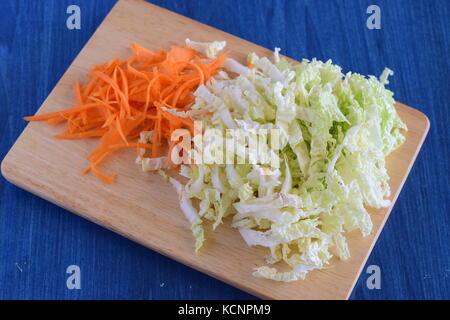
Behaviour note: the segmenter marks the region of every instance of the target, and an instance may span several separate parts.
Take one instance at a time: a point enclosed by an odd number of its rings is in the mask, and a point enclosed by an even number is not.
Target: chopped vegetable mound
[[[202,137],[203,163],[184,167],[180,170],[189,180],[184,189],[185,197],[199,201],[195,214],[202,219],[210,220],[214,229],[220,225],[225,217],[230,216],[232,225],[236,228],[249,246],[262,246],[268,248],[267,265],[256,268],[254,276],[281,281],[292,281],[304,278],[309,271],[323,268],[335,253],[340,259],[347,259],[351,255],[343,232],[358,229],[364,237],[371,233],[372,222],[366,207],[379,208],[390,206],[389,178],[385,165],[385,158],[405,140],[400,130],[407,130],[394,108],[393,93],[385,88],[390,70],[386,68],[379,80],[373,76],[367,77],[354,73],[343,74],[340,67],[329,62],[303,60],[301,64],[293,65],[280,57],[276,48],[274,64],[268,58],[250,54],[246,66],[227,58],[223,67],[231,66],[233,72],[240,73],[235,79],[218,74],[195,91],[196,100],[191,110],[209,110],[203,121],[204,132]],[[280,144],[277,153],[272,154],[280,164],[277,168],[259,158],[257,163],[248,140],[241,140],[239,145],[247,151],[244,160],[239,152],[233,154],[233,158],[247,161],[239,164],[215,162],[216,156],[231,138],[225,133],[227,129],[241,129],[248,132],[277,129],[280,134]],[[290,271],[282,272],[270,265],[283,261],[291,267]],[[270,150],[270,133],[264,142]]]

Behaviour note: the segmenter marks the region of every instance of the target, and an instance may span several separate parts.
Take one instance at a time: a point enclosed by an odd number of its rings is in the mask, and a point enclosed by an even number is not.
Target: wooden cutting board
[[[207,231],[207,241],[199,254],[193,252],[193,239],[189,226],[178,206],[177,196],[172,187],[156,175],[142,172],[139,166],[134,165],[134,153],[121,153],[107,161],[104,167],[105,172],[119,172],[117,183],[105,185],[92,175],[79,176],[87,163],[85,159],[97,141],[56,140],[51,136],[62,131],[60,127],[50,126],[40,123],[30,123],[23,132],[2,162],[1,169],[3,176],[12,183],[87,219],[118,233],[149,248],[262,298],[273,299],[344,299],[348,297],[392,208],[371,211],[374,226],[372,233],[363,239],[358,232],[348,233],[348,239],[352,257],[346,261],[333,260],[329,268],[311,272],[306,280],[289,283],[279,283],[268,280],[254,278],[251,274],[253,268],[264,264],[264,249],[249,248],[235,229],[223,225],[214,233]],[[234,58],[243,59],[247,53],[253,51],[260,55],[271,55],[271,51],[226,33],[142,1],[124,0],[118,2],[77,57],[40,108],[38,114],[69,108],[74,102],[72,86],[75,81],[81,80],[91,66],[117,57],[129,55],[128,44],[134,42],[152,49],[182,44],[186,37],[199,41],[226,40]],[[429,122],[425,115],[414,109],[398,103],[396,107],[401,117],[409,127],[404,144],[388,158],[387,165],[391,177],[392,203],[396,199],[415,159],[429,128]]]

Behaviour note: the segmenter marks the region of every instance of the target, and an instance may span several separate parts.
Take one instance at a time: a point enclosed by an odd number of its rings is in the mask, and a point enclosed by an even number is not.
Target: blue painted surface
[[[321,59],[331,58],[346,70],[379,75],[386,65],[396,72],[389,86],[395,93],[397,99],[424,112],[432,120],[429,135],[387,223],[367,263],[379,265],[382,271],[382,290],[368,290],[365,283],[368,276],[363,272],[351,297],[355,299],[450,299],[450,255],[449,136],[448,132],[450,91],[449,73],[450,27],[450,3],[444,0],[354,1],[235,1],[152,1],[154,3],[269,48],[280,46],[283,53],[296,59],[317,57]],[[0,299],[250,299],[254,297],[173,261],[67,212],[0,179]],[[111,0],[82,1],[78,0],[55,0],[31,1],[1,0],[0,6],[0,160],[26,125],[21,116],[33,114],[115,2]],[[81,30],[68,30],[65,25],[66,9],[69,4],[79,4],[82,14]],[[66,289],[66,267],[73,264],[80,265],[82,272],[82,290]],[[366,9],[372,3],[381,7],[382,30],[367,30],[366,25]]]

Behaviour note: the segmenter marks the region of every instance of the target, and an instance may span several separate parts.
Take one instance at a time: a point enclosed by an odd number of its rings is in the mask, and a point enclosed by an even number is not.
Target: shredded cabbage
[[[226,41],[201,42],[193,41],[189,39],[185,39],[186,46],[187,46],[206,55],[209,58],[215,58],[218,53],[226,46]]]
[[[247,68],[233,59],[226,62],[238,75],[234,79],[222,74],[199,87],[195,93],[196,100],[191,110],[208,110],[202,115],[204,132],[202,139],[194,137],[194,147],[202,143],[204,163],[182,168],[182,174],[190,179],[181,193],[183,210],[191,223],[197,239],[196,249],[200,248],[204,238],[200,222],[204,219],[212,221],[214,229],[220,225],[225,217],[232,216],[232,226],[237,228],[249,246],[262,246],[268,248],[267,265],[256,268],[254,276],[280,281],[292,281],[304,278],[311,270],[323,268],[332,258],[330,250],[333,246],[338,258],[345,259],[351,257],[344,232],[359,229],[364,237],[372,231],[372,222],[366,207],[380,208],[390,206],[388,177],[384,159],[405,140],[401,130],[407,129],[394,108],[393,93],[384,87],[392,71],[386,69],[378,79],[372,76],[366,77],[356,73],[343,74],[340,67],[329,61],[303,60],[301,64],[293,65],[280,56],[276,48],[274,62],[253,53],[248,58],[254,68]],[[224,130],[242,128],[249,134],[263,130],[269,132],[262,143],[277,161],[278,167],[263,159],[257,159],[251,148],[252,138],[232,137]],[[218,161],[227,144],[238,141],[232,163]],[[281,134],[277,150],[273,150],[270,140],[274,128]],[[291,267],[291,271],[282,272],[268,265],[283,261]],[[222,45],[201,45],[212,53]],[[199,205],[196,210],[189,199],[198,199]],[[195,42],[188,42],[193,48]]]

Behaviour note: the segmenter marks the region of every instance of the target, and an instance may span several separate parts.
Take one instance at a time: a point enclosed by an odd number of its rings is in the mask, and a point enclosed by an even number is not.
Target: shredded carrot
[[[187,118],[181,118],[167,111],[163,107],[177,111],[187,111],[194,100],[193,93],[197,87],[207,81],[217,72],[227,55],[220,55],[209,63],[202,62],[200,55],[191,48],[173,46],[168,50],[159,49],[155,52],[133,43],[129,44],[134,54],[127,60],[114,59],[101,65],[94,66],[87,76],[88,81],[84,86],[77,82],[74,86],[74,94],[76,103],[72,108],[46,114],[24,117],[28,121],[44,121],[48,124],[56,124],[64,122],[67,124],[65,132],[54,137],[60,139],[100,138],[98,145],[88,157],[89,164],[83,173],[90,171],[107,184],[112,182],[116,175],[107,175],[96,167],[111,153],[124,148],[148,149],[152,157],[159,157],[169,152],[169,158],[174,145],[170,140],[173,131],[181,128],[187,129],[193,134],[193,122]],[[145,144],[134,142],[142,131],[153,131],[151,142]]]

